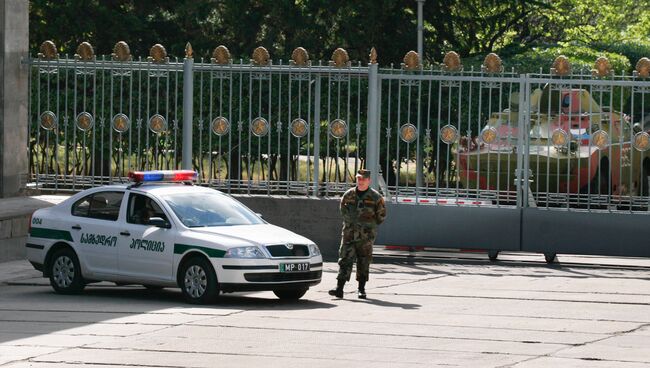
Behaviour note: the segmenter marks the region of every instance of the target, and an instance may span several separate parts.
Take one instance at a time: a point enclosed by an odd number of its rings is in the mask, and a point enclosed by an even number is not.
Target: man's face
[[[371,180],[370,178],[365,178],[361,176],[357,176],[356,178],[357,188],[362,191],[363,191],[367,190],[370,184]]]

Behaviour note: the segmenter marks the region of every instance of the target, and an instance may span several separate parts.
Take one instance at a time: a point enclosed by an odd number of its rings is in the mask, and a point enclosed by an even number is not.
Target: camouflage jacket
[[[352,228],[359,228],[374,229],[386,219],[386,211],[383,197],[380,193],[370,187],[363,195],[359,197],[356,191],[356,186],[345,192],[340,202],[340,210],[343,217],[343,232]]]

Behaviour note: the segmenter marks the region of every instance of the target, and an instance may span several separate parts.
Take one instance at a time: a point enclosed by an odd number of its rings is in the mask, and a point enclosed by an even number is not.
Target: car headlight
[[[246,247],[241,247],[231,248],[227,250],[224,256],[226,258],[266,258],[262,251],[256,246],[248,246]]]
[[[309,248],[311,256],[320,256],[321,254],[321,253],[317,245],[315,244],[309,244]]]

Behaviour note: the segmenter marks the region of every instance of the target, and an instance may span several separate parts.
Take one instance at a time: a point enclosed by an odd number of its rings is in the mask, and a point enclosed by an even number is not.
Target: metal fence
[[[399,68],[378,69],[374,49],[368,66],[350,62],[345,51],[337,48],[329,62],[311,62],[305,49],[297,48],[288,62],[272,61],[264,48],[255,49],[251,60],[232,60],[226,47],[215,48],[211,60],[194,60],[189,46],[185,60],[169,60],[162,46],[153,46],[149,59],[133,61],[124,42],[119,42],[112,56],[96,58],[89,44],[81,44],[75,58],[58,57],[53,44],[45,42],[39,57],[30,59],[30,178],[40,189],[71,190],[124,181],[129,170],[192,168],[200,172],[199,183],[229,192],[321,196],[337,195],[351,186],[357,168],[373,168],[373,179],[394,204],[555,209],[561,210],[647,213],[650,166],[650,59],[640,60],[633,75],[615,75],[605,58],[598,59],[590,71],[572,71],[566,57],[557,58],[548,74],[522,74],[505,70],[496,54],[488,55],[480,70],[464,70],[458,55],[450,51],[440,65],[423,70],[417,54],[410,51]]]

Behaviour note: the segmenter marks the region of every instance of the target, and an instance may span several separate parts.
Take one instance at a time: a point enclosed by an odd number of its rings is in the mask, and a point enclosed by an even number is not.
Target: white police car
[[[318,247],[308,239],[283,228],[269,224],[238,201],[216,190],[188,184],[198,175],[195,171],[174,171],[130,172],[133,184],[104,186],[83,191],[53,207],[38,210],[32,215],[30,231],[26,246],[28,260],[49,279],[54,290],[60,293],[80,293],[88,282],[110,281],[120,284],[141,284],[149,288],[180,287],[187,301],[191,303],[209,303],[221,292],[271,290],[281,299],[297,300],[304,295],[309,287],[321,281],[322,257]],[[177,183],[159,183],[168,179]]]

